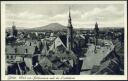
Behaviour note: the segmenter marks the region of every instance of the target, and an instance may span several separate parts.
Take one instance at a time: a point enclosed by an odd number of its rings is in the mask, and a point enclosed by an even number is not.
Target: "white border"
[[[1,79],[3,80],[127,80],[127,1],[1,1]],[[124,69],[125,70],[124,75],[15,75],[9,76],[11,75],[5,75],[5,66],[4,68],[5,64],[5,4],[124,4],[124,21],[125,37],[125,42],[124,46],[125,48],[124,63],[125,66]],[[39,78],[37,79],[32,79],[35,77],[40,77],[40,79]],[[55,79],[50,79],[50,78],[54,78]],[[71,77],[70,78],[70,79],[67,78]],[[24,76],[24,79],[23,78]],[[16,79],[13,79],[14,78]],[[49,79],[46,79],[47,78]]]

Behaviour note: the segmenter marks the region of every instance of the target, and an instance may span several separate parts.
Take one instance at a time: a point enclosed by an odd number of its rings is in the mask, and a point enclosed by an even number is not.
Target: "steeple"
[[[17,36],[17,30],[15,25],[13,21],[12,28],[12,36],[16,36],[15,37]]]
[[[71,51],[73,46],[73,29],[71,16],[70,9],[69,7],[69,16],[68,20],[67,33],[67,47],[68,51]]]
[[[98,34],[99,30],[97,22],[96,21],[95,28],[95,33]]]
[[[68,27],[72,27],[72,21],[70,11],[70,6],[69,8],[69,16],[68,23]]]
[[[14,31],[16,28],[14,21],[12,24],[12,30]]]
[[[97,22],[96,21],[94,30],[95,36],[95,45],[97,45],[99,34],[99,30]]]
[[[98,28],[98,25],[96,21],[95,28]]]

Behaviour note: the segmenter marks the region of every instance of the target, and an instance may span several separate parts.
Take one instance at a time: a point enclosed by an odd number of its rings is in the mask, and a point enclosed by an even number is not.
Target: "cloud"
[[[107,21],[108,20],[109,22],[110,19],[113,20],[119,17],[123,17],[123,13],[124,15],[123,11],[118,11],[116,7],[117,6],[109,6],[105,8],[95,8],[92,10],[88,12],[86,12],[82,15],[81,16],[82,19],[93,20],[98,20]]]
[[[25,11],[17,14],[15,13],[7,13],[7,18],[12,18],[22,20],[33,20],[38,19],[36,20],[41,19],[47,18],[47,15],[39,14],[32,13]]]
[[[107,26],[111,26],[109,27],[113,26],[117,27],[115,26],[123,26],[122,21],[123,23],[124,17],[124,12],[123,8],[120,10],[118,10],[118,5],[114,6],[110,5],[112,6],[107,6],[103,8],[102,7],[98,8],[100,7],[96,7],[91,10],[87,12],[85,12],[81,14],[79,14],[80,16],[79,21],[76,21],[77,24],[82,24],[80,25],[84,24],[83,25],[82,27],[86,27],[84,26],[89,27],[91,26],[91,27],[94,26],[95,22],[98,21],[96,22],[103,24],[99,26],[104,26],[102,27]],[[89,25],[90,23],[90,26]]]
[[[6,20],[7,26],[11,26],[13,21],[15,21],[15,22],[18,27],[29,27],[29,28],[33,27],[37,27],[49,24],[49,23],[53,23],[57,22],[66,26],[67,26],[68,22],[68,6],[70,5],[64,5],[66,4],[60,5],[22,5],[24,4],[20,5],[10,4],[12,5],[7,5],[6,10]],[[103,5],[104,4],[92,4],[84,5],[86,4],[76,5],[74,4],[71,9],[71,13],[72,21],[74,27],[93,27],[96,21],[98,22],[100,26],[123,26],[124,15],[123,5],[119,4]]]

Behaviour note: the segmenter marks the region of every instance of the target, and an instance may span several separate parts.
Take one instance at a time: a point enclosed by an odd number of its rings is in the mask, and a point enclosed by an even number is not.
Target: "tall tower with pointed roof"
[[[97,45],[97,43],[98,39],[97,41],[99,34],[99,30],[97,22],[96,22],[94,31],[95,35],[95,45]]]
[[[73,29],[71,16],[70,11],[70,7],[69,10],[69,16],[67,29],[67,48],[69,51],[72,50],[73,44]]]
[[[15,30],[16,28],[16,27],[14,23],[13,21],[12,30]]]
[[[12,30],[12,36],[15,36],[16,38],[17,34],[17,30],[15,25],[13,21]]]

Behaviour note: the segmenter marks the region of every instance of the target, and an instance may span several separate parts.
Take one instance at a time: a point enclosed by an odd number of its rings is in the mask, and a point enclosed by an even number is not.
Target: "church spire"
[[[68,21],[67,34],[67,48],[70,52],[72,50],[73,46],[73,28],[72,23],[71,19],[72,21],[71,17],[70,8],[69,9],[69,16]]]
[[[69,8],[69,16],[68,23],[68,27],[72,27],[72,19],[71,18],[70,7]]]
[[[96,21],[95,25],[95,29],[96,33],[99,31],[98,24]]]
[[[97,28],[98,27],[98,23],[96,21],[95,27]]]
[[[12,28],[14,31],[16,27],[15,26],[15,22],[13,20],[12,24]]]
[[[17,35],[17,30],[15,25],[13,21],[12,26],[12,35],[16,37]]]
[[[12,28],[13,26],[15,29],[16,25],[15,27],[15,22],[13,20],[12,24]]]
[[[98,24],[96,21],[94,30],[95,36],[95,45],[97,45],[99,35],[99,31]]]

